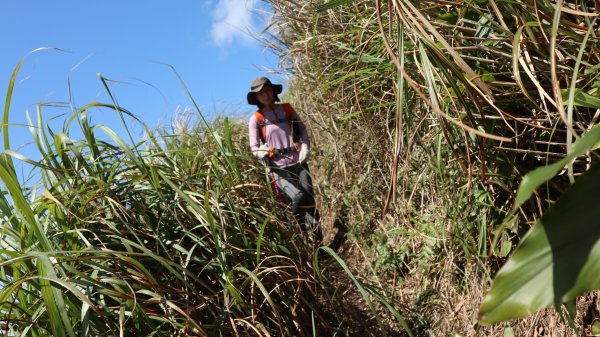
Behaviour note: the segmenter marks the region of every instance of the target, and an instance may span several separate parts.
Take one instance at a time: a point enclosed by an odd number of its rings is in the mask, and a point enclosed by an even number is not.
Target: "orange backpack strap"
[[[263,143],[266,143],[266,122],[264,116],[260,110],[256,110],[254,114],[256,121],[256,122],[258,126],[261,130],[260,136]]]
[[[283,121],[287,121],[290,125],[294,138],[299,138],[300,132],[296,131],[297,125],[295,125],[297,121],[292,117],[293,113],[293,107],[288,103],[283,103],[282,105],[284,109],[285,113],[285,119],[281,119],[276,121],[267,122],[263,114],[260,110],[255,111],[254,115],[258,126],[261,130],[260,136],[263,143],[266,143],[266,127],[268,123],[276,124]]]

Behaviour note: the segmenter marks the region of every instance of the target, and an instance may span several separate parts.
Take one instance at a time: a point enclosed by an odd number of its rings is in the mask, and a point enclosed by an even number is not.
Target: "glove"
[[[270,147],[268,144],[264,143],[255,151],[256,156],[260,159],[263,159],[268,156],[270,151]]]
[[[298,161],[301,163],[303,163],[307,161],[310,155],[310,153],[309,146],[306,144],[301,144]]]

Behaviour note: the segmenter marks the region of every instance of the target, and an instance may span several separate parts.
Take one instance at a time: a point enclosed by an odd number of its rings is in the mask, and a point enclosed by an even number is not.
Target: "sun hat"
[[[255,105],[259,103],[256,97],[256,93],[260,91],[265,85],[269,85],[272,89],[275,96],[281,93],[283,88],[281,84],[274,84],[266,77],[258,77],[252,82],[251,86],[251,90],[248,92],[247,97],[248,104]]]

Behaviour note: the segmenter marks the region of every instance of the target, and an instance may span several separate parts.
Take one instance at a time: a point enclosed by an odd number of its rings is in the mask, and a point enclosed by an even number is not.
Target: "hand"
[[[307,161],[310,155],[310,153],[309,146],[306,144],[301,144],[300,150],[299,153],[299,157],[298,161],[301,163],[303,163]]]
[[[270,147],[268,144],[264,143],[255,151],[256,156],[260,159],[263,159],[268,156],[270,151]]]

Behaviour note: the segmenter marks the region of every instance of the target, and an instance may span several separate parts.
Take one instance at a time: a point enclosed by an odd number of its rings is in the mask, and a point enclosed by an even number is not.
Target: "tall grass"
[[[311,267],[305,263],[310,257],[305,243],[284,220],[270,216],[266,210],[269,200],[263,184],[242,179],[239,172],[229,169],[239,161],[247,160],[245,170],[260,173],[232,144],[229,124],[213,132],[224,135],[222,140],[211,137],[208,129],[198,126],[184,134],[154,134],[147,130],[148,141],[131,144],[103,125],[88,124],[90,110],[99,104],[93,104],[76,110],[64,129],[57,132],[45,128],[41,110],[36,114],[38,126],[30,129],[43,159],[38,162],[30,161],[7,149],[2,160],[2,180],[6,187],[2,202],[5,221],[2,240],[3,251],[1,304],[6,334],[69,336],[82,335],[235,335],[270,334],[293,335],[307,327],[315,282]],[[43,185],[34,190],[21,188],[10,159],[26,159],[42,177]],[[111,104],[101,104],[102,108],[116,114],[126,114],[126,110]],[[75,125],[84,136],[81,140],[69,138]]]
[[[38,105],[34,116],[28,116],[31,136],[41,158],[35,161],[12,150],[7,141],[0,160],[0,178],[4,186],[0,198],[0,209],[3,219],[0,238],[0,317],[2,336],[313,336],[356,331],[345,319],[355,309],[352,303],[344,306],[336,293],[338,286],[352,282],[373,310],[367,316],[376,318],[379,333],[386,335],[388,323],[382,321],[373,303],[381,303],[403,324],[402,316],[374,287],[355,277],[347,270],[331,284],[330,263],[321,261],[321,269],[314,268],[324,256],[331,256],[342,266],[346,265],[331,249],[318,254],[311,240],[299,230],[291,215],[281,207],[270,189],[262,167],[248,151],[245,121],[224,119],[206,120],[190,97],[194,108],[176,116],[171,125],[155,130],[146,129],[146,140],[135,140],[128,131],[131,123],[140,123],[133,113],[118,105],[104,78],[100,76],[111,102],[74,107],[74,103],[57,105],[73,107],[61,130],[54,130],[45,122],[43,110],[52,103]],[[126,139],[104,125],[91,125],[90,115],[99,111],[117,115],[125,128]],[[28,164],[38,185],[24,184],[16,174],[14,160]],[[4,122],[9,120],[12,90],[5,101]],[[12,89],[18,74],[18,66],[9,84]],[[6,138],[14,130],[7,126],[2,129]],[[411,336],[409,326],[402,326]]]
[[[349,228],[349,239],[341,249],[345,262],[326,247],[316,252],[296,230],[286,212],[280,212],[261,175],[263,170],[247,155],[244,124],[203,122],[183,132],[147,132],[148,140],[140,142],[118,135],[104,126],[89,124],[88,113],[100,108],[128,119],[129,112],[113,102],[76,108],[62,131],[51,130],[44,125],[42,106],[37,112],[32,133],[43,159],[36,163],[11,150],[7,141],[0,162],[0,175],[5,187],[0,203],[4,220],[0,269],[2,314],[5,334],[69,336],[78,335],[292,335],[353,334],[357,326],[366,325],[361,334],[385,334],[387,325],[415,335],[459,333],[465,335],[529,334],[541,323],[554,324],[556,335],[570,335],[573,331],[545,316],[511,322],[505,332],[503,324],[483,328],[474,323],[478,305],[491,279],[528,228],[595,159],[593,151],[574,160],[564,172],[544,182],[529,201],[519,204],[516,221],[499,226],[513,205],[517,183],[531,169],[571,157],[574,140],[597,123],[598,99],[596,17],[586,2],[488,2],[332,1],[269,1],[276,12],[264,43],[281,56],[281,68],[291,75],[287,97],[307,122],[314,140],[313,171],[325,227]],[[38,171],[44,185],[35,189],[24,187],[15,174],[14,158],[28,162]],[[3,133],[8,140],[8,118],[14,73],[5,104]],[[335,263],[315,266],[314,259],[329,253]],[[72,139],[71,128],[78,127],[84,139]],[[362,303],[366,311],[352,310],[355,303]]]
[[[486,285],[528,228],[595,159],[593,153],[576,159],[567,170],[540,187],[533,198],[519,207],[517,220],[500,227],[512,207],[519,181],[531,169],[562,160],[572,151],[571,142],[597,122],[597,40],[590,39],[597,34],[597,15],[587,2],[510,2],[484,1],[452,3],[436,1],[271,1],[276,13],[264,43],[281,56],[281,67],[291,74],[289,100],[306,114],[320,154],[317,170],[322,201],[338,216],[329,222],[344,219],[357,239],[354,243],[369,260],[355,267],[382,284],[387,282],[389,295],[408,292],[405,303],[419,313],[413,323],[443,334],[453,331],[471,334],[476,328],[469,324]],[[461,307],[462,321],[446,318],[455,316],[455,306]],[[525,331],[536,321],[516,323]],[[502,334],[502,328],[490,328],[489,335]],[[452,300],[446,307],[437,300],[441,297]]]

